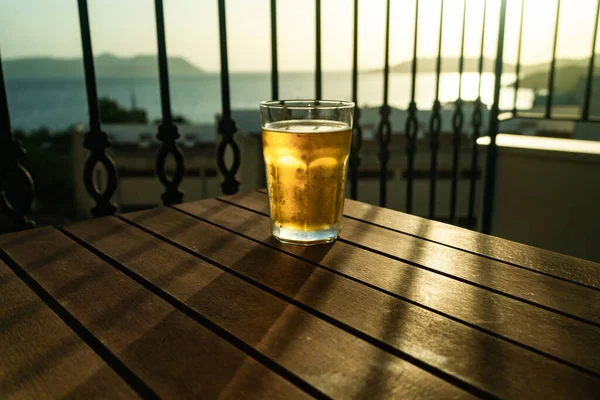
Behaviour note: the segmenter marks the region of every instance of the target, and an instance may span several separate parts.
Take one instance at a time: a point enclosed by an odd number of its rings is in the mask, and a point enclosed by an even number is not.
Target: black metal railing
[[[475,207],[476,199],[476,186],[477,176],[475,172],[478,167],[478,160],[477,141],[481,133],[482,119],[482,108],[481,91],[483,71],[485,36],[487,4],[487,0],[484,0],[483,6],[480,48],[480,53],[478,65],[478,82],[477,97],[474,103],[474,107],[471,122],[472,126],[471,143],[472,148],[470,169],[471,173],[469,184],[468,217],[468,225],[472,227],[476,225]]]
[[[498,36],[497,53],[494,72],[495,76],[494,88],[494,95],[489,120],[489,127],[488,132],[490,139],[490,143],[487,148],[487,155],[485,183],[484,190],[482,224],[482,232],[487,233],[491,233],[492,216],[496,181],[497,149],[496,137],[498,133],[499,122],[498,117],[500,112],[499,107],[501,79],[503,64],[504,38],[506,19],[507,0],[501,0]],[[475,147],[472,151],[477,151]]]
[[[278,50],[277,39],[277,0],[271,0],[270,5],[271,39],[271,86],[272,100],[276,100],[279,99],[279,84],[278,61],[278,55],[277,48]]]
[[[414,169],[415,156],[417,149],[416,142],[418,131],[418,120],[417,113],[418,111],[415,99],[416,95],[417,58],[418,36],[419,2],[420,0],[416,0],[415,5],[414,29],[413,54],[411,69],[411,98],[408,108],[408,113],[405,126],[407,162],[407,173],[406,177],[407,181],[406,198],[406,212],[412,213],[414,176]]]
[[[90,151],[83,173],[84,185],[95,203],[91,211],[94,216],[112,215],[118,210],[112,199],[118,184],[117,170],[107,150],[110,145],[108,137],[101,127],[88,13],[87,0],[78,0],[87,99],[89,115],[89,130],[85,135],[84,147]],[[156,160],[156,173],[164,188],[161,201],[167,205],[179,203],[185,197],[179,187],[185,175],[185,164],[182,150],[177,144],[179,134],[172,118],[163,8],[163,0],[155,0],[160,92],[162,119],[157,136],[161,143]],[[33,225],[26,217],[32,202],[33,186],[28,173],[18,162],[24,151],[12,136],[4,79],[0,65],[0,209],[3,221],[10,221],[5,230],[21,229]],[[221,185],[223,194],[237,193],[240,184],[236,177],[241,164],[241,153],[235,139],[237,128],[232,116],[227,47],[226,13],[225,0],[217,0],[218,6],[222,104],[217,128],[220,138],[216,153],[216,164],[223,177]],[[499,104],[503,63],[507,0],[501,0],[494,72],[494,91],[487,132],[491,141],[487,149],[482,211],[482,231],[490,233],[494,202]],[[383,96],[375,138],[378,147],[379,173],[379,204],[386,207],[388,195],[388,172],[392,134],[389,99],[390,73],[390,0],[387,0],[385,15],[385,44],[383,74]],[[419,0],[414,0],[414,31],[410,77],[411,91],[404,128],[406,160],[406,211],[412,213],[419,123],[416,94]],[[440,11],[435,78],[435,94],[427,129],[430,155],[428,216],[436,219],[436,205],[438,173],[438,159],[442,121],[440,97],[440,85],[444,12],[444,0],[440,0]],[[449,221],[455,223],[457,219],[457,204],[461,147],[467,118],[462,98],[462,78],[464,70],[465,27],[468,10],[467,1],[463,0],[463,8],[458,93],[452,118],[452,164]],[[482,76],[484,71],[484,44],[488,3],[484,0],[478,68],[479,79],[477,94],[470,121],[470,165],[468,207],[468,222],[475,226],[477,172],[479,167],[477,140],[482,133],[484,106],[481,99]],[[358,199],[359,179],[363,141],[361,122],[361,110],[357,107],[354,119],[352,150],[349,162],[349,176],[350,196]],[[557,43],[562,2],[558,0],[555,21],[551,63],[549,67],[548,90],[544,114],[536,116],[521,116],[525,118],[563,119],[552,115]],[[277,36],[277,0],[270,0],[271,52],[271,97],[276,100],[279,96],[278,49]],[[321,0],[315,0],[315,98],[320,99],[322,95]],[[594,61],[600,6],[600,0],[597,5],[592,48],[589,63],[581,117],[572,120],[590,121],[590,102],[594,72]],[[352,99],[357,105],[360,99],[358,91],[358,24],[360,16],[357,0],[353,0]],[[13,174],[25,177],[26,184],[19,204],[10,204],[3,190],[4,183]],[[521,6],[513,113],[513,117],[521,117],[517,105],[517,96],[520,86],[521,56],[525,7],[523,0]],[[96,187],[93,177],[94,171],[100,164],[106,171],[107,183],[103,189]],[[176,164],[172,176],[167,175],[165,164],[170,154]],[[228,166],[225,154],[229,148],[232,156]]]
[[[600,1],[596,1],[596,6],[591,49],[586,76],[581,115],[553,115],[552,110],[554,102],[557,54],[557,46],[558,38],[560,33],[559,29],[562,4],[561,0],[557,0],[553,33],[552,50],[546,90],[547,93],[545,101],[543,113],[522,112],[517,105],[517,97],[521,81],[521,54],[523,35],[523,26],[527,19],[525,13],[525,4],[530,0],[524,0],[521,4],[520,22],[517,47],[517,58],[514,87],[514,97],[512,113],[512,117],[517,117],[522,119],[545,120],[584,122],[600,122],[599,118],[590,116],[590,109],[592,94],[592,89],[595,72],[594,67],[600,10]]]
[[[0,232],[5,231],[12,231],[30,228],[36,225],[26,217],[30,209],[33,199],[33,181],[29,173],[20,163],[21,158],[25,155],[25,150],[19,141],[15,140],[12,133],[7,98],[4,75],[0,55]],[[16,180],[20,177],[22,182],[21,196],[11,196],[6,190],[9,180]],[[11,202],[9,198],[17,199]]]
[[[86,189],[95,202],[91,210],[92,214],[96,217],[111,215],[115,213],[118,209],[115,203],[110,200],[117,189],[118,180],[116,167],[114,161],[106,151],[110,144],[107,134],[101,130],[101,126],[92,46],[88,13],[87,0],[78,0],[80,26],[83,51],[84,70],[89,119],[89,132],[85,133],[84,147],[91,152],[84,166],[83,178]],[[94,171],[98,164],[104,165],[107,175],[107,183],[103,191],[96,186],[94,179]]]
[[[161,196],[164,205],[169,205],[181,203],[184,193],[178,189],[185,172],[184,158],[180,147],[176,144],[176,140],[180,137],[176,126],[174,125],[171,110],[167,55],[166,47],[164,21],[163,4],[163,0],[155,0],[155,8],[157,33],[159,76],[160,91],[162,118],[161,124],[159,125],[157,137],[160,141],[161,145],[157,155],[156,164],[156,173],[158,178],[165,188],[165,192]],[[166,162],[168,154],[171,154],[175,162],[175,171],[172,177],[169,177],[166,172]]]
[[[462,79],[464,68],[464,56],[465,32],[467,5],[466,0],[463,0],[463,15],[462,20],[461,45],[459,63],[458,99],[455,102],[455,108],[452,120],[452,130],[453,146],[452,169],[449,222],[454,224],[456,220],[457,194],[458,182],[459,159],[463,125],[464,119],[462,93]]]
[[[349,159],[350,197],[355,200],[358,198],[358,173],[361,161],[360,157],[360,153],[363,143],[362,130],[360,124],[360,115],[361,111],[358,104],[358,19],[359,13],[358,4],[358,0],[354,0],[353,9],[353,46],[352,69],[352,100],[355,104],[351,152]]]
[[[440,7],[440,14],[438,40],[436,67],[435,98],[432,106],[432,110],[429,123],[430,147],[431,152],[430,163],[430,183],[429,214],[429,218],[435,218],[436,191],[437,171],[437,160],[439,148],[439,138],[441,131],[441,105],[439,98],[441,71],[442,49],[444,0],[441,0]]]
[[[384,64],[383,104],[380,110],[381,119],[378,126],[377,133],[377,140],[379,145],[380,175],[380,185],[379,204],[384,207],[387,199],[387,177],[389,154],[388,148],[391,138],[390,108],[388,104],[389,80],[389,53],[390,31],[390,0],[387,0],[386,5],[385,43],[384,58],[385,56]]]

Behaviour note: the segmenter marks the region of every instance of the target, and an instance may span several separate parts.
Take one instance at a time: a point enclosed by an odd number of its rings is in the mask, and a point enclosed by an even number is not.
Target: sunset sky
[[[19,0],[0,2],[0,49],[3,59],[32,56],[81,57],[81,49],[76,0]],[[156,53],[156,32],[153,0],[89,0],[89,6],[94,52],[98,54],[107,52],[124,56]],[[182,56],[201,68],[211,71],[219,70],[219,47],[217,0],[164,0],[168,51],[170,55]],[[227,0],[227,20],[230,67],[231,71],[268,71],[270,67],[270,29],[268,0]],[[278,0],[279,63],[282,71],[312,70],[314,66],[315,8],[313,0]],[[351,68],[353,0],[322,0],[323,69],[328,70],[346,70]],[[589,56],[597,0],[563,0],[561,9],[557,57],[581,58]],[[522,62],[526,64],[550,59],[557,0],[526,0]],[[362,70],[382,67],[385,23],[385,0],[359,0],[359,65]],[[415,1],[411,0],[392,0],[390,61],[394,63],[410,59],[412,52]],[[418,56],[429,57],[436,55],[440,0],[420,0]],[[444,56],[457,56],[459,52],[463,0],[445,0],[443,50]],[[483,5],[483,0],[467,0],[466,56],[478,56]],[[522,0],[508,0],[505,60],[510,62],[516,59],[518,24]],[[499,6],[499,0],[488,0],[487,27],[485,41],[486,55],[495,57]]]

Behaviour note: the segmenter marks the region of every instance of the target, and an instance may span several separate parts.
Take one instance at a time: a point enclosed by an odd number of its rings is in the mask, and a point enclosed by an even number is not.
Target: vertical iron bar
[[[162,123],[165,125],[171,125],[173,121],[172,120],[170,95],[170,91],[168,73],[168,62],[166,52],[166,44],[164,22],[163,0],[155,0],[155,12],[157,32],[158,61],[160,90],[162,117]]]
[[[88,13],[87,0],[78,0],[80,24],[82,45],[84,66],[84,70],[86,89],[88,107],[90,131],[96,132],[100,130],[100,120],[96,84],[95,71],[91,39]]]
[[[272,100],[276,100],[279,98],[278,85],[278,75],[277,34],[277,0],[271,0],[271,8],[270,10],[271,16],[271,80]]]
[[[1,138],[7,141],[12,141],[12,130],[8,105],[7,94],[1,58],[1,52],[0,54],[0,138]],[[9,138],[11,140],[6,140]]]
[[[479,76],[478,87],[478,95],[474,105],[474,109],[472,117],[472,122],[473,130],[471,140],[472,147],[471,151],[470,182],[469,196],[468,217],[469,228],[473,228],[476,224],[475,217],[475,196],[478,161],[478,156],[477,139],[479,139],[482,122],[481,84],[482,80],[484,54],[485,32],[486,20],[487,0],[484,0],[482,23],[482,29],[480,49],[480,55],[478,69]]]
[[[87,4],[87,0],[78,0],[79,19],[81,34],[85,78],[90,130],[85,134],[84,147],[91,152],[84,167],[84,183],[89,194],[94,199],[96,204],[91,210],[92,214],[96,217],[112,215],[119,209],[110,199],[116,191],[118,180],[116,167],[111,157],[106,151],[110,144],[107,134],[101,130],[101,126],[97,94],[95,72]],[[103,165],[107,174],[107,183],[103,193],[94,184],[94,170],[99,163]]]
[[[453,129],[453,152],[452,173],[451,190],[450,213],[449,222],[453,225],[456,221],[456,217],[458,180],[459,178],[459,161],[461,142],[462,129],[464,120],[462,94],[462,78],[464,67],[464,55],[465,35],[467,0],[463,0],[463,17],[461,39],[461,48],[459,62],[459,67],[458,98],[455,103],[455,109],[452,121]]]
[[[358,106],[358,0],[354,0],[353,27],[353,51],[352,74],[352,100],[355,104],[352,140],[352,147],[349,161],[350,171],[350,186],[351,198],[356,200],[358,196],[358,178],[360,162],[360,152],[362,145],[362,130],[360,126],[360,110]]]
[[[315,15],[316,33],[316,66],[315,71],[316,99],[319,100],[322,98],[322,80],[321,45],[321,0],[315,0],[316,11]]]
[[[591,100],[592,90],[594,71],[595,52],[597,39],[598,27],[600,12],[600,0],[597,3],[596,15],[595,19],[594,30],[590,59],[588,67],[588,71],[586,83],[585,95],[583,108],[582,115],[582,120],[586,122],[589,118],[589,111]]]
[[[388,103],[389,77],[389,52],[390,30],[390,0],[386,0],[386,22],[384,68],[383,104],[380,110],[381,119],[378,127],[377,138],[379,145],[380,175],[380,206],[385,207],[387,198],[387,190],[388,168],[389,152],[388,148],[391,137],[391,124],[389,120],[390,110]]]
[[[183,154],[181,149],[175,142],[180,136],[177,128],[173,123],[171,108],[168,67],[164,22],[163,0],[155,0],[155,8],[157,32],[158,58],[160,91],[162,115],[162,121],[158,128],[157,138],[161,141],[161,146],[158,152],[156,162],[156,172],[160,181],[165,188],[165,192],[161,196],[164,205],[169,205],[181,203],[183,198],[184,193],[178,189],[179,185],[183,179],[185,167]],[[171,154],[175,162],[175,170],[173,177],[169,177],[166,172],[166,157]]]
[[[429,213],[429,218],[434,220],[435,216],[436,189],[437,169],[437,160],[439,145],[439,137],[441,129],[441,104],[439,100],[439,96],[441,69],[442,48],[443,22],[444,0],[440,1],[440,13],[436,71],[435,99],[432,108],[431,117],[429,123],[431,156],[430,175],[430,190]]]
[[[413,56],[411,68],[411,100],[408,109],[407,119],[405,125],[405,133],[407,142],[406,146],[407,160],[407,181],[406,204],[406,209],[408,213],[412,212],[413,189],[414,173],[414,159],[416,151],[416,140],[418,131],[417,108],[415,100],[416,88],[417,58],[418,32],[419,8],[419,0],[415,0],[415,17],[413,51]]]
[[[34,197],[34,190],[33,181],[28,171],[20,164],[20,160],[26,153],[21,143],[13,137],[10,120],[6,88],[2,65],[1,56],[0,57],[0,231],[1,233],[31,228],[35,226],[34,222],[28,219],[26,215],[29,211]],[[15,175],[21,175],[25,184],[23,191],[24,196],[20,199],[20,204],[11,204],[6,197],[4,190],[6,180]]]
[[[499,121],[498,122],[499,108],[499,102],[503,64],[504,36],[505,32],[507,0],[501,0],[498,32],[497,53],[495,67],[495,81],[493,101],[492,107],[490,113],[489,129],[490,143],[487,149],[486,176],[484,191],[483,212],[482,232],[487,234],[491,233],[496,180],[497,154],[497,150],[496,137],[498,133]]]
[[[521,61],[522,47],[522,37],[524,17],[524,10],[525,0],[521,0],[521,9],[519,31],[518,42],[517,59],[515,75],[516,73],[516,79],[514,85],[514,91],[513,112],[512,110],[513,117],[516,117],[517,111],[517,99],[519,87]]]
[[[236,174],[239,169],[241,162],[241,157],[239,148],[233,137],[237,131],[237,127],[232,118],[231,111],[227,46],[226,19],[225,0],[218,0],[219,25],[220,41],[221,75],[221,85],[222,113],[219,120],[218,127],[218,132],[223,136],[217,148],[217,164],[220,171],[224,176],[224,180],[221,185],[223,193],[227,195],[238,193],[239,183],[236,179]],[[225,152],[228,146],[232,149],[233,159],[231,168],[227,167],[225,161]]]
[[[557,42],[559,26],[561,2],[561,0],[557,0],[557,6],[555,26],[553,46],[552,57],[548,81],[548,91],[546,101],[546,105],[544,118],[548,119],[551,118],[552,100],[553,102],[554,82],[555,76],[556,58]]]

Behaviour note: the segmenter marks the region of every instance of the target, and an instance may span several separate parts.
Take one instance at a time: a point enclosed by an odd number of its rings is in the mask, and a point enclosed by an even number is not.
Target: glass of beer
[[[351,143],[354,103],[345,101],[305,100],[264,101],[260,105],[263,147],[270,208],[271,230],[274,237],[284,243],[307,245],[327,243],[334,241],[339,235],[343,209],[347,167]]]

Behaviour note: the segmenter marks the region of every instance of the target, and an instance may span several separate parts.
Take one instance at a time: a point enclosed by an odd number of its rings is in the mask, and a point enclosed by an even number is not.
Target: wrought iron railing
[[[111,199],[118,185],[117,170],[112,159],[106,150],[110,145],[107,134],[102,130],[99,112],[87,0],[78,0],[85,78],[89,116],[89,131],[85,135],[84,147],[91,151],[83,172],[85,187],[95,202],[92,212],[94,216],[112,215],[118,211]],[[483,127],[481,91],[481,78],[484,66],[484,42],[488,1],[484,0],[478,68],[479,78],[477,95],[470,121],[471,131],[469,138],[471,150],[468,204],[468,221],[475,221],[478,159],[477,139],[485,130],[491,139],[487,147],[482,219],[482,231],[490,233],[493,210],[497,154],[496,137],[498,132],[499,98],[501,85],[507,0],[500,0],[493,100],[487,129]],[[27,218],[33,193],[33,184],[28,172],[18,163],[24,149],[13,139],[0,58],[0,212],[8,230],[22,229],[34,225]],[[185,197],[179,186],[184,176],[185,166],[182,150],[177,144],[179,134],[172,118],[163,8],[163,0],[155,0],[160,91],[162,118],[157,135],[161,143],[156,160],[156,173],[164,188],[161,201],[166,205],[178,204]],[[237,128],[231,112],[227,41],[225,0],[217,0],[219,21],[222,107],[217,128],[221,138],[217,146],[216,163],[224,179],[221,185],[223,193],[232,194],[238,192],[239,184],[236,178],[242,155],[235,139]],[[383,96],[376,136],[380,171],[379,204],[385,207],[388,193],[388,167],[392,129],[390,118],[391,108],[388,101],[390,68],[389,61],[390,33],[390,0],[387,0],[385,16],[385,50],[383,74]],[[406,158],[406,212],[412,212],[419,111],[415,100],[417,65],[418,24],[420,1],[415,0],[415,23],[412,47],[411,90],[404,129]],[[444,0],[440,0],[440,13],[435,80],[435,96],[428,124],[428,139],[430,151],[429,192],[428,216],[436,218],[436,192],[441,126],[440,79],[441,73]],[[459,89],[452,120],[453,144],[449,222],[456,223],[460,150],[467,119],[463,108],[462,87],[467,1],[463,0],[462,30],[459,63]],[[523,22],[524,0],[521,5],[521,10],[516,70],[514,117],[550,119],[563,119],[552,115],[557,43],[561,1],[558,0],[545,110],[544,114],[539,116],[521,115],[516,105],[520,79]],[[360,152],[363,146],[361,123],[361,110],[357,107],[355,115],[352,148],[349,164],[350,197],[357,199],[359,191]],[[276,100],[279,96],[278,46],[277,41],[277,0],[270,0],[271,41],[271,97]],[[352,100],[358,105],[360,99],[358,92],[358,25],[360,17],[359,0],[353,0]],[[315,48],[315,98],[322,98],[321,25],[321,0],[315,0],[316,39]],[[581,117],[572,120],[590,121],[590,104],[600,0],[596,12],[592,50],[590,58]],[[10,204],[3,190],[3,182],[14,174],[23,176],[27,182],[20,204]],[[97,164],[102,164],[107,172],[107,184],[102,191],[94,185],[93,172]],[[175,172],[169,177],[165,170],[167,155],[172,155],[175,161]],[[228,166],[225,155],[227,148],[233,152],[232,162]]]

